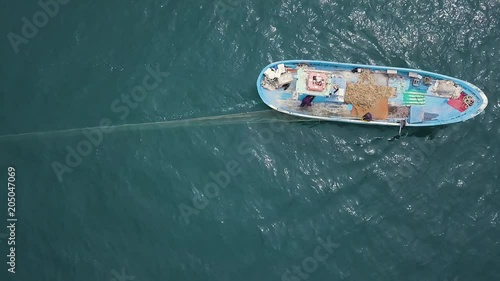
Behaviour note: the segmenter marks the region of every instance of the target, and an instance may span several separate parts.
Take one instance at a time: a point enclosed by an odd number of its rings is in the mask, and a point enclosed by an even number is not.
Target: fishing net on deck
[[[357,83],[347,83],[346,87],[345,102],[350,103],[354,106],[360,109],[367,110],[373,107],[379,99],[386,98],[396,97],[396,91],[393,87],[383,86],[379,86],[375,84],[375,80],[370,70],[362,70]]]

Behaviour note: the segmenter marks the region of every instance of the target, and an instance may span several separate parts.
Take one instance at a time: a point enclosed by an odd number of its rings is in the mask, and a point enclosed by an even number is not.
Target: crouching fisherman
[[[363,114],[362,120],[368,122],[373,120],[372,114],[368,112],[368,114],[367,112],[364,116]]]
[[[301,107],[307,106],[311,106],[312,104],[312,102],[315,97],[316,96],[310,95],[306,95],[308,96],[304,97],[300,106]]]

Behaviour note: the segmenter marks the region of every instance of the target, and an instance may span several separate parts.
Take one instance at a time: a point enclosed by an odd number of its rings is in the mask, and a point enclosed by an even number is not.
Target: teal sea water
[[[57,8],[49,6],[52,15],[45,18],[38,1],[9,1],[0,8],[0,105],[0,187],[0,280],[26,281],[227,280],[437,280],[500,280],[500,173],[498,139],[500,135],[500,0],[378,1],[368,0],[258,1],[226,0],[61,1]],[[405,129],[399,139],[395,128],[375,127],[301,121],[270,110],[259,98],[255,85],[257,75],[266,64],[282,59],[312,59],[418,68],[460,78],[481,87],[490,100],[484,114],[463,123],[428,129]],[[7,167],[16,168],[15,275],[9,272],[8,258]],[[24,27],[23,16],[32,24],[34,14],[39,27]],[[107,132],[90,128],[108,124]]]

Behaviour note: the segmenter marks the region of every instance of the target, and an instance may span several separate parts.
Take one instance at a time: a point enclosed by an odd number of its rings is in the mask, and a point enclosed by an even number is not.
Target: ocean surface
[[[5,2],[0,10],[0,175],[0,280],[36,281],[257,280],[297,281],[302,280],[422,280],[431,281],[500,280],[500,100],[500,0],[338,1],[147,0],[141,1],[50,0]],[[490,101],[484,113],[467,122],[428,129],[405,128],[400,138],[396,128],[305,121],[273,112],[259,98],[255,84],[258,73],[269,63],[286,59],[310,59],[416,68],[460,78],[481,87]],[[15,196],[8,195],[8,167],[15,168]],[[11,256],[10,241],[15,241],[15,273],[9,272]],[[15,198],[15,214],[9,216],[7,198]],[[12,218],[16,218],[14,232],[7,228]]]

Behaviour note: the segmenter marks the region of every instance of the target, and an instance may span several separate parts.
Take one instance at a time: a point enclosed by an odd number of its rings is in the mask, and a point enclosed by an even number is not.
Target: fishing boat
[[[396,126],[434,126],[461,122],[472,118],[484,111],[488,102],[486,95],[477,87],[465,81],[431,72],[413,69],[320,61],[298,60],[291,60],[271,63],[262,70],[257,79],[257,86],[260,97],[268,106],[282,113],[321,120],[365,124]]]

